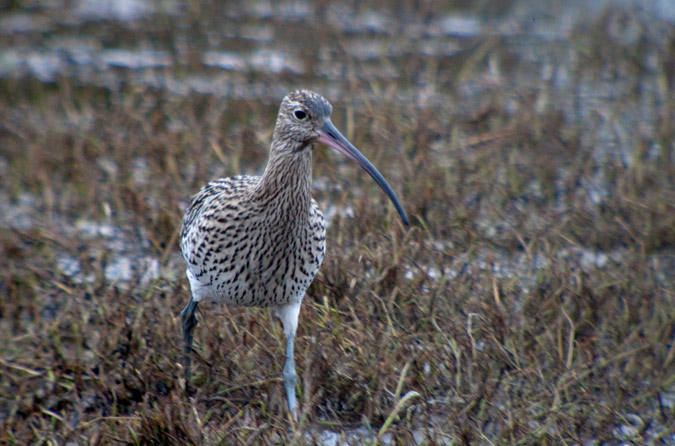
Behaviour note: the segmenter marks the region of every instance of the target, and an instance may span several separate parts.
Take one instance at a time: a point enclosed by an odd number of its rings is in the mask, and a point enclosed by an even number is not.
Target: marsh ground
[[[0,385],[1,444],[472,444],[675,444],[675,14],[670,2],[458,2],[451,5],[431,1],[363,2],[235,2],[55,1],[5,3],[0,14]],[[204,305],[196,333],[194,392],[186,392],[182,375],[179,313],[189,293],[176,240],[186,200],[209,178],[262,171],[279,101],[287,91],[301,86],[321,92],[335,105],[334,122],[392,183],[412,219],[411,228],[404,228],[378,187],[345,159],[320,147],[314,154],[314,194],[330,220],[327,258],[305,299],[296,345],[302,420],[297,434],[289,434],[281,382],[284,340],[279,325],[263,310]]]

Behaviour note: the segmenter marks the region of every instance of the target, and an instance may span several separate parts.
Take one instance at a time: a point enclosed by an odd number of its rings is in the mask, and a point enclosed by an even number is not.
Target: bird
[[[325,144],[358,164],[371,176],[393,203],[403,223],[409,226],[409,220],[395,193],[380,173],[331,123],[332,105],[319,94],[306,90],[296,90],[283,97],[273,132],[268,161],[262,176],[241,175],[209,182],[191,199],[183,219],[180,237],[180,247],[187,265],[186,272],[191,292],[190,300],[181,313],[184,347],[184,367],[189,382],[194,328],[199,323],[195,315],[199,302],[205,300],[240,306],[267,307],[281,322],[286,340],[286,357],[282,375],[290,414],[297,423],[298,413],[295,391],[297,380],[294,358],[294,343],[301,305],[306,291],[322,264],[326,245],[326,221],[311,193],[313,148],[318,143]]]

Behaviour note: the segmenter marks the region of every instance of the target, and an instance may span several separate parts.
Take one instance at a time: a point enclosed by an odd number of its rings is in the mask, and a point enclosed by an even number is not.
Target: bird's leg
[[[283,371],[283,380],[287,395],[289,411],[294,421],[298,422],[298,413],[295,390],[297,381],[294,358],[294,341],[298,323],[298,318],[302,299],[273,309],[273,313],[282,321],[285,337],[286,335],[286,359]]]
[[[186,380],[189,381],[191,374],[190,370],[191,362],[190,354],[192,350],[193,336],[193,332],[198,322],[197,318],[195,316],[195,312],[199,303],[192,297],[181,313],[184,343],[184,351],[185,355],[184,360],[184,364]]]
[[[286,333],[286,361],[283,370],[283,379],[286,390],[288,402],[289,410],[296,423],[298,420],[298,415],[295,390],[297,379],[294,360],[294,343],[295,333]]]

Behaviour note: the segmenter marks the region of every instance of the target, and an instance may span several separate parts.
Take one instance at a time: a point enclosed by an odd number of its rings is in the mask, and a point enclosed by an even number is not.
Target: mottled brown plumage
[[[184,217],[181,235],[181,248],[187,264],[186,272],[191,286],[192,297],[182,314],[187,369],[189,375],[192,334],[197,321],[194,314],[199,301],[207,299],[236,305],[268,307],[281,319],[287,340],[286,362],[283,373],[290,412],[297,418],[295,393],[296,377],[293,354],[293,345],[301,302],[324,257],[326,232],[324,218],[311,195],[311,160],[313,144],[318,141],[326,143],[359,163],[380,185],[393,201],[403,220],[407,225],[407,218],[390,187],[377,171],[330,123],[331,105],[317,93],[302,90],[291,93],[282,101],[273,136],[268,164],[262,176],[238,176],[214,181],[202,188],[192,200]]]

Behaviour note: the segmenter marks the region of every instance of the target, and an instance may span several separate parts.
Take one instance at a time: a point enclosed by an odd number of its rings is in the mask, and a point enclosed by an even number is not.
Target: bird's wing
[[[201,290],[205,293],[216,291],[212,288],[217,271],[220,282],[226,283],[228,274],[235,275],[236,271],[232,270],[237,249],[237,221],[246,210],[246,191],[259,182],[259,177],[239,176],[212,181],[205,186],[192,198],[184,217],[181,233],[181,249],[187,264],[188,275],[194,292]]]

